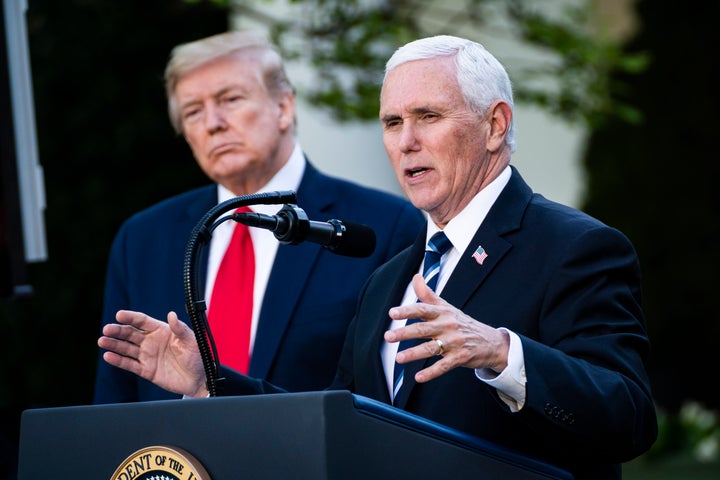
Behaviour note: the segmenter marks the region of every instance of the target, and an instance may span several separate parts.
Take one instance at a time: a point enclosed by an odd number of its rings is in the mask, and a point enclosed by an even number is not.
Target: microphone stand
[[[229,215],[217,220],[223,213],[243,206],[261,204],[275,204],[296,203],[296,195],[294,191],[277,191],[242,196],[233,198],[221,203],[209,210],[195,226],[187,243],[185,253],[183,273],[186,307],[195,335],[206,375],[207,388],[211,397],[217,396],[224,380],[220,375],[220,364],[212,333],[209,326],[206,313],[206,303],[203,296],[199,294],[197,286],[200,282],[199,270],[200,248],[209,244],[214,229],[221,223],[233,217]]]

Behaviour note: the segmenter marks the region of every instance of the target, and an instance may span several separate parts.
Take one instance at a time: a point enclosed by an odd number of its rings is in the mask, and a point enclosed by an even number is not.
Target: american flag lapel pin
[[[485,260],[488,256],[488,255],[482,246],[478,246],[478,247],[472,255],[472,256],[479,265],[482,265]]]

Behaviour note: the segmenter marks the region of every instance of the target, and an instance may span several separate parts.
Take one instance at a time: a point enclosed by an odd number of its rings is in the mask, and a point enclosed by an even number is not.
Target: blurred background
[[[152,0],[4,0],[2,67],[23,50],[12,36],[25,20],[29,81],[33,103],[24,107],[36,129],[24,151],[36,149],[35,183],[18,182],[13,145],[8,84],[0,92],[2,117],[0,247],[0,326],[4,340],[0,355],[0,478],[15,478],[21,412],[29,408],[83,405],[91,403],[106,258],[113,237],[124,218],[161,199],[207,182],[182,139],[174,134],[167,118],[162,76],[170,50],[176,44],[233,28],[267,28],[284,51],[300,97],[299,137],[312,162],[326,171],[400,194],[381,144],[376,101],[384,62],[396,47],[422,35],[455,34],[483,42],[507,67],[517,92],[518,151],[513,161],[538,193],[584,210],[627,234],[636,246],[643,271],[644,306],[653,347],[650,372],[660,416],[661,434],[652,451],[625,467],[625,478],[717,478],[720,473],[720,395],[713,376],[720,339],[720,248],[717,242],[720,224],[719,162],[712,152],[719,137],[718,55],[711,50],[718,40],[719,1],[689,0],[672,7],[649,0],[446,0],[307,1]],[[17,205],[31,188],[32,220],[18,218]]]

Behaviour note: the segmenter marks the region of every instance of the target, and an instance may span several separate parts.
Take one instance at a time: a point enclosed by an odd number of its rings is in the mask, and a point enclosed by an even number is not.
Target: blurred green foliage
[[[517,100],[536,105],[570,121],[580,121],[592,126],[610,116],[633,122],[640,121],[641,113],[630,104],[621,103],[610,95],[608,77],[612,71],[638,72],[647,66],[647,55],[641,52],[625,53],[618,43],[593,31],[594,8],[592,2],[560,2],[560,14],[550,15],[533,0],[472,0],[440,3],[427,0],[392,0],[373,2],[358,0],[290,0],[294,15],[273,12],[265,2],[243,2],[228,0],[216,0],[236,9],[239,15],[251,18],[268,28],[287,58],[301,60],[316,67],[313,85],[305,94],[313,104],[325,106],[340,120],[376,120],[379,107],[379,89],[385,62],[397,47],[415,38],[463,31],[464,36],[479,41],[482,32],[497,29],[497,22],[504,21],[502,36],[512,36],[536,49],[540,58],[550,57],[553,61],[535,61],[512,73]]]
[[[628,480],[659,480],[682,479],[705,480],[717,479],[720,474],[720,418],[717,411],[709,409],[699,402],[689,400],[684,402],[679,412],[669,412],[663,409],[659,410],[659,439],[647,453],[623,466],[623,479]]]

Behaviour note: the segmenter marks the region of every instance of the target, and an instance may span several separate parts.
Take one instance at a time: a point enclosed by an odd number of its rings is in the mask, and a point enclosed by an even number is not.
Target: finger
[[[417,372],[414,377],[416,382],[420,383],[424,383],[439,377],[455,367],[451,360],[448,360],[445,356],[428,367]]]
[[[130,358],[137,359],[140,353],[140,348],[135,344],[127,341],[105,336],[98,338],[98,346],[108,351]]]
[[[142,365],[136,360],[116,353],[112,351],[107,351],[103,353],[103,359],[109,364],[116,367],[123,369],[140,376],[142,372]]]
[[[438,317],[441,313],[431,308],[427,308],[428,305],[443,306],[449,306],[447,302],[437,295],[426,285],[422,276],[417,274],[413,277],[412,284],[419,301],[400,306],[394,307],[389,311],[389,315],[393,320],[397,320],[407,318],[419,318],[427,321]]]
[[[105,337],[108,337],[134,343],[136,344],[142,342],[143,331],[128,325],[108,324],[103,327],[102,332]]]
[[[158,324],[164,323],[141,312],[126,310],[119,310],[116,314],[116,319],[119,323],[132,326],[139,329],[148,331],[156,328]]]
[[[396,356],[396,361],[401,364],[432,357],[438,355],[438,345],[434,339],[429,341],[425,341],[411,348],[408,348],[398,352]]]
[[[407,316],[410,318],[417,319],[421,319],[422,321],[411,323],[405,326],[386,331],[384,337],[386,341],[392,343],[410,339],[423,339],[434,338],[442,333],[439,326],[431,321],[439,317],[440,312],[432,311],[425,309],[413,310],[414,314]]]
[[[397,320],[409,318],[419,318],[425,320],[435,319],[438,315],[438,311],[433,308],[428,308],[430,305],[420,302],[414,302],[412,303],[401,306],[394,307],[389,310],[389,315],[393,320]]]

